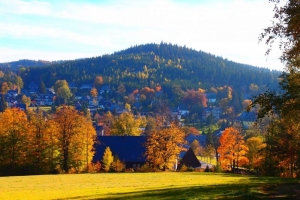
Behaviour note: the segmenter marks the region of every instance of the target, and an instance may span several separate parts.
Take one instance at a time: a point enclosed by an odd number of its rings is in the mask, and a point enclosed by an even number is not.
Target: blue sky
[[[272,69],[283,70],[283,64],[279,62],[280,51],[276,46],[269,56],[264,56],[268,46],[258,42],[258,37],[265,27],[270,26],[273,13],[273,5],[266,0],[137,0],[83,0],[0,0],[0,62],[7,62],[22,59],[47,60],[51,61],[58,60],[65,60],[98,56],[105,54],[110,54],[116,51],[122,50],[134,45],[165,42],[185,46],[196,50],[200,50],[238,62]]]

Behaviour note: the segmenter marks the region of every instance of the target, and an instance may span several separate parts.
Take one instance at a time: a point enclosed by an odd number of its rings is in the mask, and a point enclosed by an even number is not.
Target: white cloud
[[[50,2],[13,0],[8,2],[0,2],[0,13],[24,16],[32,15],[45,17],[49,20],[49,24],[41,25],[32,20],[30,24],[26,25],[17,21],[9,22],[3,20],[0,24],[0,36],[7,38],[29,39],[33,41],[59,39],[60,45],[78,45],[78,50],[82,44],[82,57],[88,52],[94,52],[95,47],[101,48],[101,52],[109,53],[127,48],[133,45],[154,42],[158,43],[162,41],[180,45],[185,45],[194,49],[209,52],[216,55],[222,56],[234,61],[263,67],[276,68],[283,67],[277,59],[281,54],[277,49],[267,58],[263,55],[267,48],[264,44],[258,44],[258,35],[269,25],[273,14],[272,5],[264,1],[235,0],[225,1],[209,1],[205,3],[195,3],[191,4],[184,1],[180,3],[169,0],[137,1],[108,1],[108,4],[98,4],[82,2],[62,1],[57,4]],[[59,22],[64,22],[62,26]],[[66,51],[66,55],[71,54]]]

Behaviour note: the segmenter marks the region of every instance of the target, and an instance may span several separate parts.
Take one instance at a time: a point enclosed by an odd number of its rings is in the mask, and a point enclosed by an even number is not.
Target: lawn
[[[239,199],[250,199],[278,197],[289,199],[294,198],[300,198],[299,194],[300,184],[300,179],[289,179],[226,174],[202,173],[196,172],[181,173],[167,172],[165,173],[112,173],[90,174],[77,174],[55,175],[4,177],[0,177],[0,199],[84,199],[156,199]]]

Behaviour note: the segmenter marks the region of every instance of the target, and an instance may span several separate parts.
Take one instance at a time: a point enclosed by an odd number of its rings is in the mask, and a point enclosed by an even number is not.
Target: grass
[[[261,177],[227,174],[203,173],[192,172],[186,173],[179,173],[167,172],[165,173],[117,173],[84,174],[49,175],[33,176],[0,177],[0,199],[96,199],[150,199],[201,199],[250,199],[280,197],[289,199],[296,198],[297,191],[296,190],[300,188],[299,179],[289,179],[266,177]],[[282,191],[278,193],[279,189],[275,187],[280,187]]]

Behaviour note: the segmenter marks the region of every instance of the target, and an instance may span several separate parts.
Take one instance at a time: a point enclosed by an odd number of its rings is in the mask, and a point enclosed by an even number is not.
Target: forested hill
[[[33,60],[24,59],[22,60],[16,61],[4,63],[0,63],[0,67],[7,68],[12,68],[10,69],[15,70],[21,67],[37,66],[40,67],[52,64],[54,63],[49,61],[37,60],[39,61]]]
[[[208,89],[212,87],[218,87],[226,85],[235,88],[248,88],[250,84],[254,83],[261,89],[267,86],[273,88],[277,86],[278,77],[280,72],[237,63],[200,51],[196,51],[189,48],[163,43],[159,44],[148,44],[136,46],[115,53],[111,55],[105,55],[97,57],[64,62],[42,67],[30,67],[19,71],[26,87],[32,80],[37,83],[42,79],[47,87],[51,87],[57,80],[67,80],[67,82],[73,82],[78,86],[84,83],[93,83],[94,78],[98,75],[102,76],[105,83],[115,88],[121,83],[125,85],[128,92],[137,88],[141,88],[147,86],[151,87],[155,84],[159,83],[162,87],[164,91],[169,90],[173,84],[180,85],[182,89],[197,89],[199,88]]]

